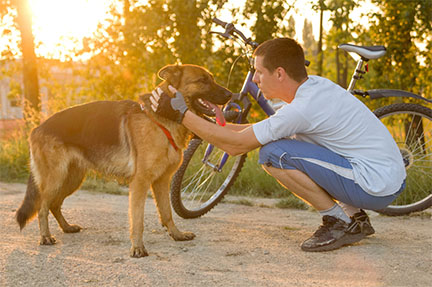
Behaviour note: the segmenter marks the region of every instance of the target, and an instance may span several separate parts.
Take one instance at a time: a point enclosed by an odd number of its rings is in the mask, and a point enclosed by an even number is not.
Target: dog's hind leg
[[[130,183],[129,188],[129,210],[130,232],[130,237],[132,245],[130,251],[130,256],[138,258],[140,257],[149,256],[144,246],[143,242],[144,220],[144,210],[145,202],[147,194],[149,187],[148,181],[144,178],[137,175]]]
[[[52,202],[50,206],[50,209],[60,226],[65,233],[74,233],[79,232],[82,228],[77,225],[72,225],[67,222],[64,217],[61,211],[61,207],[65,198],[70,195],[79,188],[85,176],[86,170],[79,167],[76,164],[72,163],[69,165],[69,169],[66,180],[64,182],[61,188]]]
[[[195,236],[195,234],[191,232],[183,232],[179,231],[173,221],[171,207],[169,197],[170,176],[162,176],[152,184],[152,189],[153,193],[156,203],[162,225],[167,228],[169,234],[174,240],[179,241],[192,240]]]

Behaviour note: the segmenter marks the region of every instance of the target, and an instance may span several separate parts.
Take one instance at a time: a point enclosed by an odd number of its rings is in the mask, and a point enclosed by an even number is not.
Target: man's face
[[[277,88],[279,87],[279,83],[276,71],[271,72],[263,66],[263,56],[257,56],[255,59],[255,72],[252,80],[257,84],[266,99],[273,99],[277,97]]]

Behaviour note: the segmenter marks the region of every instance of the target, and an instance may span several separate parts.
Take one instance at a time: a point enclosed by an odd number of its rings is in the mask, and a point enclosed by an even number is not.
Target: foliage
[[[298,198],[296,197],[292,194],[286,198],[280,199],[276,204],[275,206],[279,208],[284,208],[299,209],[306,210],[309,208],[308,205]]]
[[[213,13],[211,9],[220,7],[227,1],[217,0],[195,1],[150,1],[143,6],[142,1],[127,0],[123,2],[123,10],[119,11],[117,7],[111,8],[112,19],[105,25],[101,25],[95,37],[85,39],[85,49],[79,53],[96,53],[92,60],[86,63],[81,70],[80,75],[89,82],[82,90],[82,94],[90,95],[95,98],[115,99],[134,98],[140,92],[149,91],[157,84],[156,71],[168,64],[181,63],[189,63],[207,66],[209,62],[211,67],[213,62],[211,51],[213,44],[211,36],[207,32]],[[99,77],[94,77],[95,73]]]
[[[255,35],[255,42],[261,43],[269,39],[279,36],[293,34],[294,27],[292,26],[292,22],[288,21],[288,26],[284,25],[284,19],[288,12],[293,6],[288,1],[280,0],[273,1],[269,0],[254,0],[250,1],[245,1],[245,3],[243,15],[248,19],[256,19],[250,31]]]
[[[327,57],[333,56],[335,66],[326,65],[331,68],[327,71],[326,76],[333,80],[341,86],[347,89],[348,81],[348,71],[354,68],[354,63],[348,54],[338,49],[338,45],[345,43],[349,43],[353,42],[353,32],[355,31],[355,27],[351,18],[350,17],[351,12],[359,5],[358,1],[350,0],[332,0],[327,2],[327,8],[331,15],[330,21],[332,22],[332,27],[326,36],[327,52]]]
[[[249,153],[247,159],[243,168],[239,176],[234,183],[229,193],[232,195],[244,195],[248,196],[269,197],[284,198],[290,195],[290,192],[288,191],[282,186],[271,176],[264,171],[258,163],[258,156],[259,158],[258,149]],[[251,181],[252,177],[255,180]]]
[[[429,48],[430,46],[432,31],[431,23],[432,15],[432,2],[427,0],[404,1],[388,0],[381,1],[374,0],[373,2],[380,7],[382,13],[378,13],[371,15],[372,19],[376,20],[369,30],[369,43],[381,43],[385,45],[387,49],[387,55],[380,61],[373,65],[380,77],[370,84],[378,86],[383,86],[389,88],[402,89],[418,93],[426,83],[419,79],[418,75],[422,69],[430,69],[430,67],[425,67],[420,65],[418,55],[422,54],[416,44],[428,41]]]
[[[28,176],[29,148],[28,144],[27,139],[22,131],[16,132],[7,139],[0,140],[0,180],[5,181],[24,181]]]
[[[87,56],[89,60],[78,63],[71,61],[61,62],[56,60],[38,59],[38,71],[42,86],[47,88],[49,99],[46,105],[49,114],[72,105],[98,99],[134,99],[140,93],[150,91],[159,82],[157,71],[166,64],[185,63],[203,65],[213,73],[218,82],[237,92],[240,88],[249,64],[241,56],[241,50],[230,40],[223,41],[208,32],[212,29],[222,29],[212,26],[211,20],[229,0],[152,0],[148,1],[130,0],[119,0],[111,8],[110,17],[100,25],[95,35],[83,41],[83,49],[75,51],[75,56]],[[386,56],[370,62],[371,71],[360,84],[364,89],[377,88],[399,88],[422,94],[427,97],[432,97],[432,26],[432,0],[370,0],[381,9],[379,13],[369,14],[371,26],[362,28],[353,25],[352,11],[365,0],[315,0],[313,9],[330,15],[331,29],[323,35],[321,44],[313,36],[311,22],[305,20],[303,31],[303,44],[306,56],[312,63],[308,70],[310,74],[318,72],[343,86],[347,84],[349,74],[354,68],[354,62],[336,48],[339,43],[352,42],[361,45],[385,45],[388,51]],[[296,0],[252,0],[243,2],[240,9],[231,11],[232,18],[228,17],[223,19],[233,22],[243,30],[252,32],[251,38],[260,43],[274,37],[286,36],[293,37],[301,31],[294,31],[294,18],[288,16]],[[13,8],[17,0],[0,0],[0,17],[3,23],[9,23],[8,28],[0,27],[1,39],[9,39],[7,46],[1,52],[1,59],[9,59],[0,63],[2,77],[13,77],[15,82],[19,80],[18,74],[24,68],[21,62],[11,60],[19,57],[20,53],[15,52],[20,43],[14,40],[18,26],[16,21],[17,13]],[[256,154],[252,152],[244,170],[234,186],[234,192],[259,195],[283,197],[286,191],[257,165]],[[27,171],[28,149],[26,142],[27,132],[2,141],[0,154],[1,178],[22,178]],[[254,107],[251,113],[251,122],[262,118],[263,114]],[[54,77],[53,69],[66,71],[64,78]],[[10,95],[19,93],[18,87],[12,83],[14,89]],[[232,73],[228,72],[235,63]],[[252,185],[250,178],[256,178]]]

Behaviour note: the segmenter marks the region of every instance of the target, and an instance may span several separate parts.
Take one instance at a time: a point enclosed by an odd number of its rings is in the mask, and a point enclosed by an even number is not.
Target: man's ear
[[[179,65],[168,65],[164,67],[158,72],[158,76],[162,79],[166,81],[173,86],[177,88],[179,85],[181,80],[182,74],[182,67]]]
[[[275,69],[277,70],[276,71],[278,79],[280,79],[280,80],[287,76],[285,69],[281,68],[283,67],[279,67]]]

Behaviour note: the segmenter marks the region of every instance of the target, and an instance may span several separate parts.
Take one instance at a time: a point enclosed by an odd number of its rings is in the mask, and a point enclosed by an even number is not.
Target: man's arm
[[[210,143],[213,144],[231,155],[239,155],[253,150],[261,145],[256,138],[251,125],[241,125],[229,124],[227,128],[207,121],[188,110],[181,93],[171,86],[169,86],[170,91],[176,95],[173,99],[168,96],[159,88],[153,91],[150,98],[151,102],[151,108],[158,114],[182,124],[198,136]]]
[[[231,130],[239,132],[246,129],[247,128],[252,126],[252,124],[237,124],[229,123],[227,122],[225,126],[227,128],[231,129]]]
[[[223,150],[233,156],[245,153],[261,146],[261,145],[256,138],[251,124],[247,125],[239,125],[231,124],[227,127],[223,127],[209,122],[203,119],[190,111],[186,111],[182,123],[185,126],[199,137]]]

